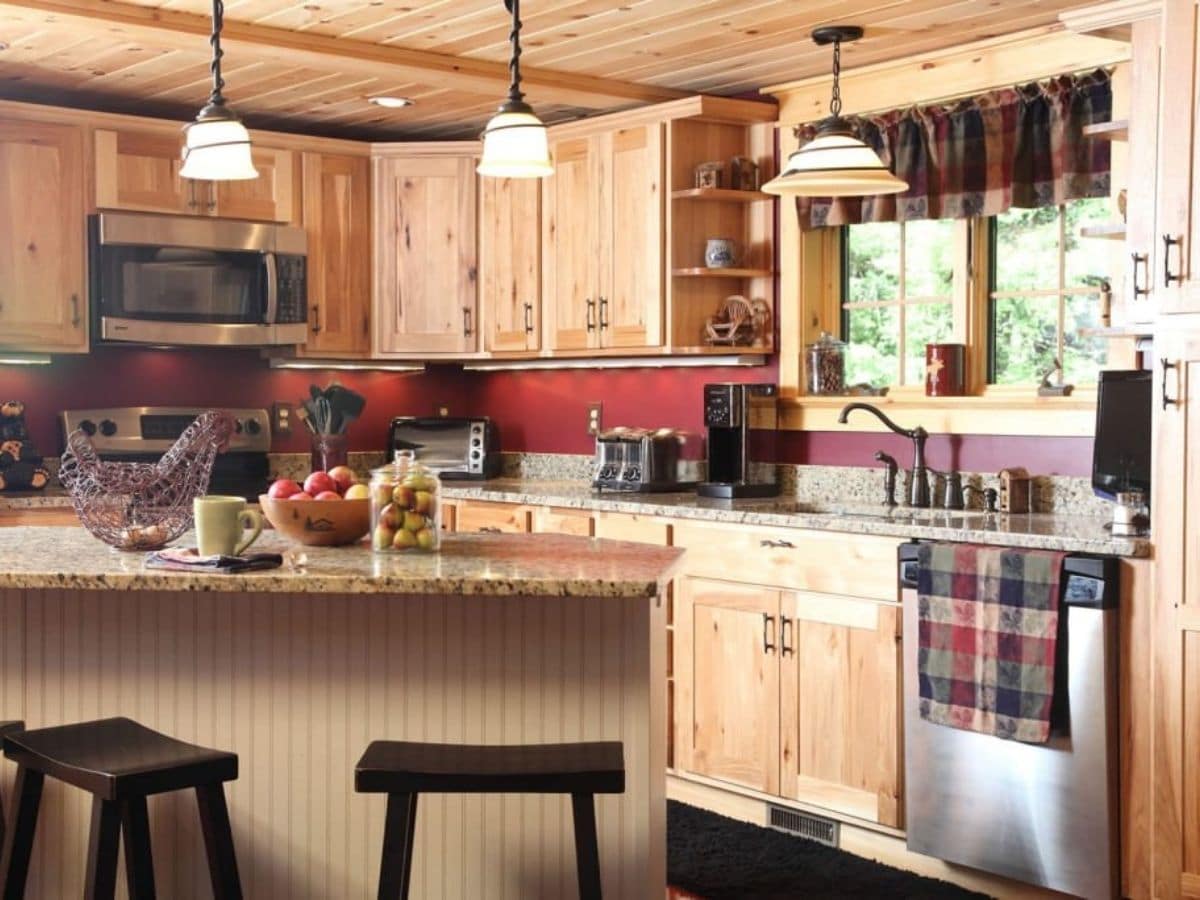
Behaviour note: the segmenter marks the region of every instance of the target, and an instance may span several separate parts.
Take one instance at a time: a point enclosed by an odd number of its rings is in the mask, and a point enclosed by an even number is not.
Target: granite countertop
[[[253,552],[280,552],[286,557],[283,568],[231,575],[168,571],[145,568],[145,553],[115,551],[79,527],[18,526],[0,529],[0,589],[97,589],[224,592],[508,596],[546,596],[620,598],[657,596],[674,571],[683,551],[672,548],[560,535],[446,535],[439,553],[376,554],[365,544],[335,548],[301,547],[268,530],[254,545]],[[176,546],[194,546],[194,535],[188,533]]]
[[[444,481],[443,495],[449,499],[469,499],[670,517],[713,522],[808,529],[909,538],[919,538],[1123,556],[1149,556],[1151,542],[1146,538],[1113,537],[1100,518],[1046,513],[1011,514],[933,509],[886,508],[880,505],[826,503],[815,504],[792,498],[721,500],[698,497],[693,493],[645,494],[596,493],[586,482],[515,479],[497,479],[485,482]]]

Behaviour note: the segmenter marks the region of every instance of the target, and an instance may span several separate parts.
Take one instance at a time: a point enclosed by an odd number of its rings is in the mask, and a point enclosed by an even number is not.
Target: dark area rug
[[[854,898],[888,898],[892,900],[963,900],[987,897],[940,880],[923,877],[772,829],[752,825],[673,801],[668,802],[668,884],[696,893],[707,900],[826,900]]]

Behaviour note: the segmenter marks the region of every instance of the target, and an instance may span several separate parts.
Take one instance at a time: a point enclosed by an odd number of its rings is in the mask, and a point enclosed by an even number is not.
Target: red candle
[[[925,391],[927,396],[961,396],[965,394],[965,345],[949,343],[926,344],[926,366]]]

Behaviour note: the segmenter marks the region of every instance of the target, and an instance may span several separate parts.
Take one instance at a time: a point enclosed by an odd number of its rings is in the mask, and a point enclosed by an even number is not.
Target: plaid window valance
[[[1087,74],[1059,76],[1049,80],[995,91],[951,104],[908,108],[876,116],[853,118],[861,137],[910,188],[901,194],[857,198],[797,198],[801,227],[812,228],[861,223],[996,215],[1012,207],[1028,208],[1055,205],[1077,198],[1108,196],[1110,192],[1110,142],[1083,136],[1083,126],[1111,119],[1112,95],[1110,74],[1102,70]],[[798,129],[802,145],[816,134],[815,123]]]

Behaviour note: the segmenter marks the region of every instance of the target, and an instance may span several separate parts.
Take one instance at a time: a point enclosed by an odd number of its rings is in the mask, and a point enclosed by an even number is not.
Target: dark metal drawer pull
[[[780,621],[780,633],[781,655],[785,656],[790,655],[795,655],[794,647],[790,646],[788,640],[789,632],[792,631],[792,621],[789,617],[781,616]]]
[[[774,637],[774,617],[767,613],[763,613],[763,652],[766,653],[776,649],[776,645],[768,638],[768,626],[771,625],[771,637]]]
[[[1170,252],[1172,247],[1176,246],[1180,247],[1180,259],[1181,269],[1183,264],[1182,251],[1182,247],[1183,241],[1182,237],[1176,238],[1163,234],[1164,250],[1164,279],[1165,287],[1170,288],[1173,282],[1183,282],[1183,274],[1174,274],[1171,271],[1170,260]]]
[[[1138,278],[1139,272],[1139,267],[1144,267],[1149,275],[1149,254],[1131,253],[1133,263],[1132,272],[1132,292],[1135,300],[1150,293],[1150,287],[1140,287]]]
[[[795,545],[789,541],[780,539],[781,540],[763,539],[760,542],[760,546],[766,548],[795,549]]]
[[[495,526],[481,526],[478,531],[482,533],[495,534],[501,534],[502,532],[500,528]]]
[[[585,302],[586,306],[586,329],[589,333],[595,330],[594,312],[595,308],[595,302],[590,298],[586,298]]]
[[[525,332],[528,334],[534,334],[533,313],[533,305],[530,303],[524,303],[524,314]]]

